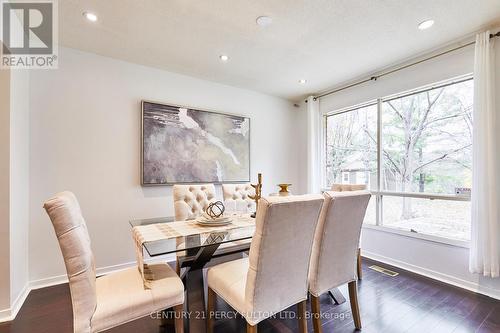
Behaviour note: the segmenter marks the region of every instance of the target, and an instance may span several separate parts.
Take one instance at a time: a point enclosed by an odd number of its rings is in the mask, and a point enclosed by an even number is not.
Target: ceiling
[[[149,0],[145,1],[129,0],[59,0],[59,37],[62,45],[131,62],[163,69],[229,85],[255,90],[295,101],[311,93],[318,92],[361,75],[392,64],[471,33],[500,19],[500,0]],[[435,19],[435,26],[423,32],[417,29],[418,23],[429,18]],[[270,16],[274,22],[269,26],[263,27],[256,25],[256,18],[262,15]],[[96,23],[89,22],[81,15],[85,11],[93,11],[99,16]],[[219,60],[220,54],[226,54],[231,58],[225,64]],[[298,84],[299,79],[308,79],[305,85]]]

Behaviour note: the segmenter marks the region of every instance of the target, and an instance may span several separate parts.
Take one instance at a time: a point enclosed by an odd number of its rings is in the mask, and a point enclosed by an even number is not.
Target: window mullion
[[[377,192],[380,193],[382,189],[382,128],[382,100],[380,97],[377,101]],[[382,196],[378,193],[376,196],[376,225],[383,225],[382,216]]]

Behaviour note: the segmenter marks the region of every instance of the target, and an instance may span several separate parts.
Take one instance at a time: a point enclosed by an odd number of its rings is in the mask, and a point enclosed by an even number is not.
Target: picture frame
[[[141,100],[141,186],[161,186],[177,184],[220,183],[245,183],[250,181],[250,118],[246,116],[209,110],[181,105]]]

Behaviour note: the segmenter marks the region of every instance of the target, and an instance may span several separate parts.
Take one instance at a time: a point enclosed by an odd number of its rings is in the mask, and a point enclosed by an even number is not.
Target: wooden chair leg
[[[180,263],[178,257],[176,259],[176,264],[175,269],[178,276],[180,276],[180,272],[181,268],[180,267]]]
[[[216,298],[217,297],[215,292],[209,287],[208,287],[207,308],[207,312],[206,316],[207,320],[206,325],[207,329],[207,333],[213,333],[214,327],[214,321],[215,321],[214,317]]]
[[[311,295],[311,303],[312,317],[314,332],[317,333],[322,333],[321,321],[321,317],[320,300],[318,295],[318,297]]]
[[[247,328],[246,332],[249,333],[257,333],[257,325],[253,326],[247,323]]]
[[[303,301],[297,304],[298,312],[299,329],[299,333],[307,333],[307,328],[306,309],[306,300]]]
[[[182,304],[174,307],[174,319],[175,333],[183,333],[184,331],[184,327],[183,308],[183,304]]]
[[[361,252],[361,248],[358,248],[357,259],[357,275],[359,280],[363,279],[362,278],[362,263]]]
[[[165,327],[166,327],[170,325],[174,322],[172,317],[172,320],[167,314],[166,310],[163,311],[161,311],[161,322],[160,327],[163,329],[159,331],[161,332]]]
[[[359,307],[357,296],[357,281],[353,281],[348,283],[348,288],[350,300],[351,309],[354,322],[355,326],[356,329],[360,330],[361,328],[361,321]]]

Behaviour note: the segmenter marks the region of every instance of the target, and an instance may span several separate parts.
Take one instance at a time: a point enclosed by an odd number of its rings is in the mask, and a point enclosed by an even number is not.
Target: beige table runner
[[[222,232],[234,229],[255,226],[255,219],[251,218],[248,214],[244,215],[237,215],[231,216],[232,220],[230,224],[224,226],[210,227],[200,225],[195,220],[159,223],[152,224],[141,226],[136,226],[132,228],[132,234],[136,250],[136,256],[139,270],[143,278],[145,288],[150,290],[150,282],[154,280],[154,273],[149,269],[148,264],[144,263],[144,258],[143,243],[172,239],[194,235],[205,234],[213,232]]]

